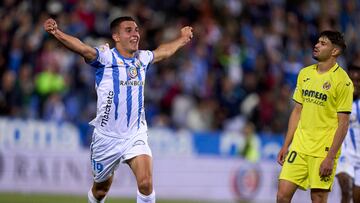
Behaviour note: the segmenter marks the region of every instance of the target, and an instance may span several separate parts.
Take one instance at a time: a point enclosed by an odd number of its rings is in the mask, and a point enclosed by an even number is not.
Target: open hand
[[[51,34],[54,35],[58,29],[57,24],[55,20],[51,18],[50,18],[45,21],[43,26],[44,26],[45,31],[46,31]]]

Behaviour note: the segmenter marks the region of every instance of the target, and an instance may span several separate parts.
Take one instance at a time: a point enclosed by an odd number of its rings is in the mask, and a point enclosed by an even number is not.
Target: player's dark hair
[[[117,32],[116,31],[117,28],[122,22],[127,21],[132,21],[136,22],[132,17],[128,16],[121,16],[123,17],[119,17],[115,19],[110,23],[110,27],[111,33]]]
[[[341,49],[341,53],[342,53],[346,50],[346,46],[343,34],[337,31],[333,31],[327,30],[322,32],[321,32],[319,37],[327,37],[330,41]]]

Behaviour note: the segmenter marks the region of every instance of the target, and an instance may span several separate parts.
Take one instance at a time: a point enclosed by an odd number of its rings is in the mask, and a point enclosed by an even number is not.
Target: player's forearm
[[[297,123],[294,119],[290,118],[287,132],[283,146],[284,147],[288,148],[290,145],[293,139],[293,138],[296,128],[298,121]]]
[[[155,50],[154,51],[155,58],[154,62],[156,62],[167,58],[171,56],[179,49],[186,44],[186,42],[183,38],[179,38],[175,40],[167,43],[162,44]]]
[[[349,124],[349,121],[345,119],[344,121],[340,122],[339,121],[338,127],[335,133],[332,144],[327,155],[327,157],[332,158],[330,159],[335,159],[336,156],[340,148],[345,137],[346,136]]]
[[[298,123],[300,119],[301,110],[301,106],[295,106],[290,116],[289,121],[288,128],[285,140],[283,146],[284,147],[288,148],[289,147],[291,143],[295,132],[298,125]],[[295,104],[298,105],[300,104]]]
[[[56,38],[66,47],[72,51],[78,53],[88,61],[94,60],[96,57],[96,50],[93,48],[85,44],[80,40],[77,38],[72,36],[65,33],[60,30],[58,30],[53,34],[55,38]]]

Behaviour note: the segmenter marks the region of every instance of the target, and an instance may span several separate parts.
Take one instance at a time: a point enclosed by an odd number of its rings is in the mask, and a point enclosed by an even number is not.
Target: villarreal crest
[[[330,82],[326,81],[323,85],[323,89],[325,90],[329,90],[331,87],[331,86]]]

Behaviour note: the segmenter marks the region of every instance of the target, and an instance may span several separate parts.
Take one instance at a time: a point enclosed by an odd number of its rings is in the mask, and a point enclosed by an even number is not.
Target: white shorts
[[[344,173],[348,174],[351,178],[354,178],[355,173],[353,164],[351,162],[349,158],[350,157],[343,153],[342,152],[338,160],[338,164],[336,170],[336,175],[340,173]]]
[[[102,182],[108,179],[114,172],[117,168],[120,162],[123,163],[128,160],[139,155],[145,154],[151,156],[152,154],[150,148],[148,144],[148,138],[147,133],[138,134],[130,138],[116,138],[107,136],[100,133],[95,129],[93,134],[92,141],[90,148],[91,152],[91,159],[92,169],[94,177],[94,182]]]
[[[355,167],[354,171],[355,170],[354,184],[358,187],[360,187],[360,167]]]
[[[352,154],[349,156],[350,162],[353,166],[354,170],[354,184],[359,187],[360,187],[360,155],[358,154]]]

